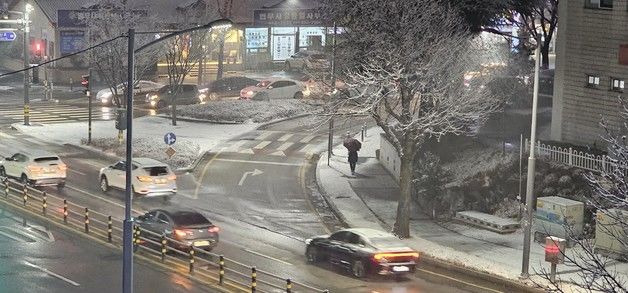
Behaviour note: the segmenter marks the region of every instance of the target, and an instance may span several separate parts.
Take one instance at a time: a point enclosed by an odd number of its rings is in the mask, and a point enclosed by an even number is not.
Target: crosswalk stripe
[[[227,151],[235,152],[239,150],[239,148],[247,141],[241,140],[232,144],[231,146],[227,147]]]
[[[282,151],[284,151],[294,144],[295,143],[289,142],[287,142],[283,144],[277,148],[277,150]]]
[[[284,135],[277,140],[279,141],[287,141],[291,136],[292,138],[293,134],[286,134]]]
[[[259,135],[256,139],[257,140],[264,140],[273,133],[271,132],[265,131],[267,132],[261,132],[263,133]]]
[[[282,151],[278,151],[274,152],[268,155],[275,156],[286,156],[286,154]]]
[[[247,154],[254,154],[254,151],[251,149],[244,149],[240,151],[238,151],[238,153]]]
[[[271,143],[273,142],[270,141],[263,141],[254,147],[252,148],[257,149],[262,149]]]
[[[24,140],[31,142],[38,145],[45,145],[44,143],[40,142],[39,141],[32,138],[24,138]]]
[[[309,135],[299,141],[302,143],[307,143],[312,140],[315,136],[316,135]]]
[[[4,132],[0,132],[0,136],[8,139],[14,139],[15,137],[11,135],[3,133]]]

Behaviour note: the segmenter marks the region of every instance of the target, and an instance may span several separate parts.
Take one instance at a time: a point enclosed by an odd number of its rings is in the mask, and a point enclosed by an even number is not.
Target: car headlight
[[[157,102],[156,100],[151,100],[150,103],[151,106],[154,107],[156,106]]]
[[[305,239],[305,244],[308,245],[309,245],[312,241],[311,237],[310,239]]]
[[[156,100],[160,97],[157,95],[153,95],[149,97],[151,98],[149,99],[154,100]]]
[[[252,95],[255,93],[253,91],[249,91],[245,93],[248,95]]]
[[[198,95],[199,99],[201,102],[205,100],[206,96],[206,94],[202,93]]]

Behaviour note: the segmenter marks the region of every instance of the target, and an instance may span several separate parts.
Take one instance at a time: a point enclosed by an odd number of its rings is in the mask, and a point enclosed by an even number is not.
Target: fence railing
[[[617,162],[616,160],[605,155],[596,155],[577,150],[570,147],[559,147],[546,144],[542,144],[539,140],[535,145],[535,151],[538,156],[544,156],[550,160],[570,166],[576,167],[595,172],[611,172],[617,168]],[[530,141],[526,137],[524,144],[524,149],[527,154],[530,149]]]
[[[321,289],[261,270],[214,253],[188,245],[166,235],[162,235],[134,226],[134,250],[139,254],[164,264],[174,271],[181,272],[194,276],[208,284],[224,287],[232,292],[316,292],[324,293],[330,291]],[[27,210],[40,214],[50,221],[58,222],[71,228],[101,239],[122,248],[122,220],[74,203],[66,199],[37,189],[5,177],[0,177],[0,199]]]

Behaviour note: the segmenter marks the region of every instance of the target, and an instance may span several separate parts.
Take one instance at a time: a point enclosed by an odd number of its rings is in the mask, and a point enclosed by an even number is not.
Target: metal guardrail
[[[235,292],[306,292],[325,293],[330,291],[321,289],[267,272],[211,252],[188,245],[166,235],[160,235],[148,230],[142,229],[138,226],[134,226],[134,251],[164,264],[176,271],[199,277],[208,283],[226,288]],[[5,177],[0,177],[0,199],[7,201],[44,216],[50,221],[61,223],[76,230],[101,239],[122,248],[122,220],[71,202],[66,199],[34,188]]]

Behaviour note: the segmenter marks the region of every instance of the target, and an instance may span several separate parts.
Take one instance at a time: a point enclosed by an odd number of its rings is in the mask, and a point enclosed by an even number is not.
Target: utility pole
[[[33,8],[26,0],[25,3],[25,9],[23,23],[23,31],[24,29],[23,38],[23,64],[24,68],[30,68],[30,38],[29,34],[30,30],[29,21],[29,15]],[[24,125],[30,125],[30,102],[29,97],[30,75],[30,70],[24,71],[24,107],[23,111],[24,119]]]
[[[127,73],[126,99],[127,103],[126,139],[125,188],[125,215],[123,229],[123,293],[133,293],[133,228],[134,224],[131,214],[133,193],[132,188],[132,130],[133,108],[134,57],[134,45],[135,29],[128,29],[128,50]]]
[[[88,70],[88,86],[87,90],[88,106],[88,139],[87,144],[89,145],[91,144],[92,136],[92,85],[91,81],[92,77],[92,70],[91,66]]]
[[[540,34],[538,34],[537,41],[537,46],[535,52],[535,60],[534,86],[532,112],[530,148],[528,162],[527,179],[526,198],[524,227],[524,241],[522,265],[522,269],[521,276],[526,278],[529,277],[529,267],[531,239],[531,230],[532,226],[535,195],[534,194],[535,157],[536,128],[539,80],[540,58],[541,60],[540,51],[541,43]]]
[[[331,79],[332,85],[333,91],[332,89],[332,94],[335,94],[336,86],[336,73],[335,75],[336,67],[336,43],[337,25],[335,21],[334,21],[333,25],[333,29],[332,46],[332,50],[331,71]]]

